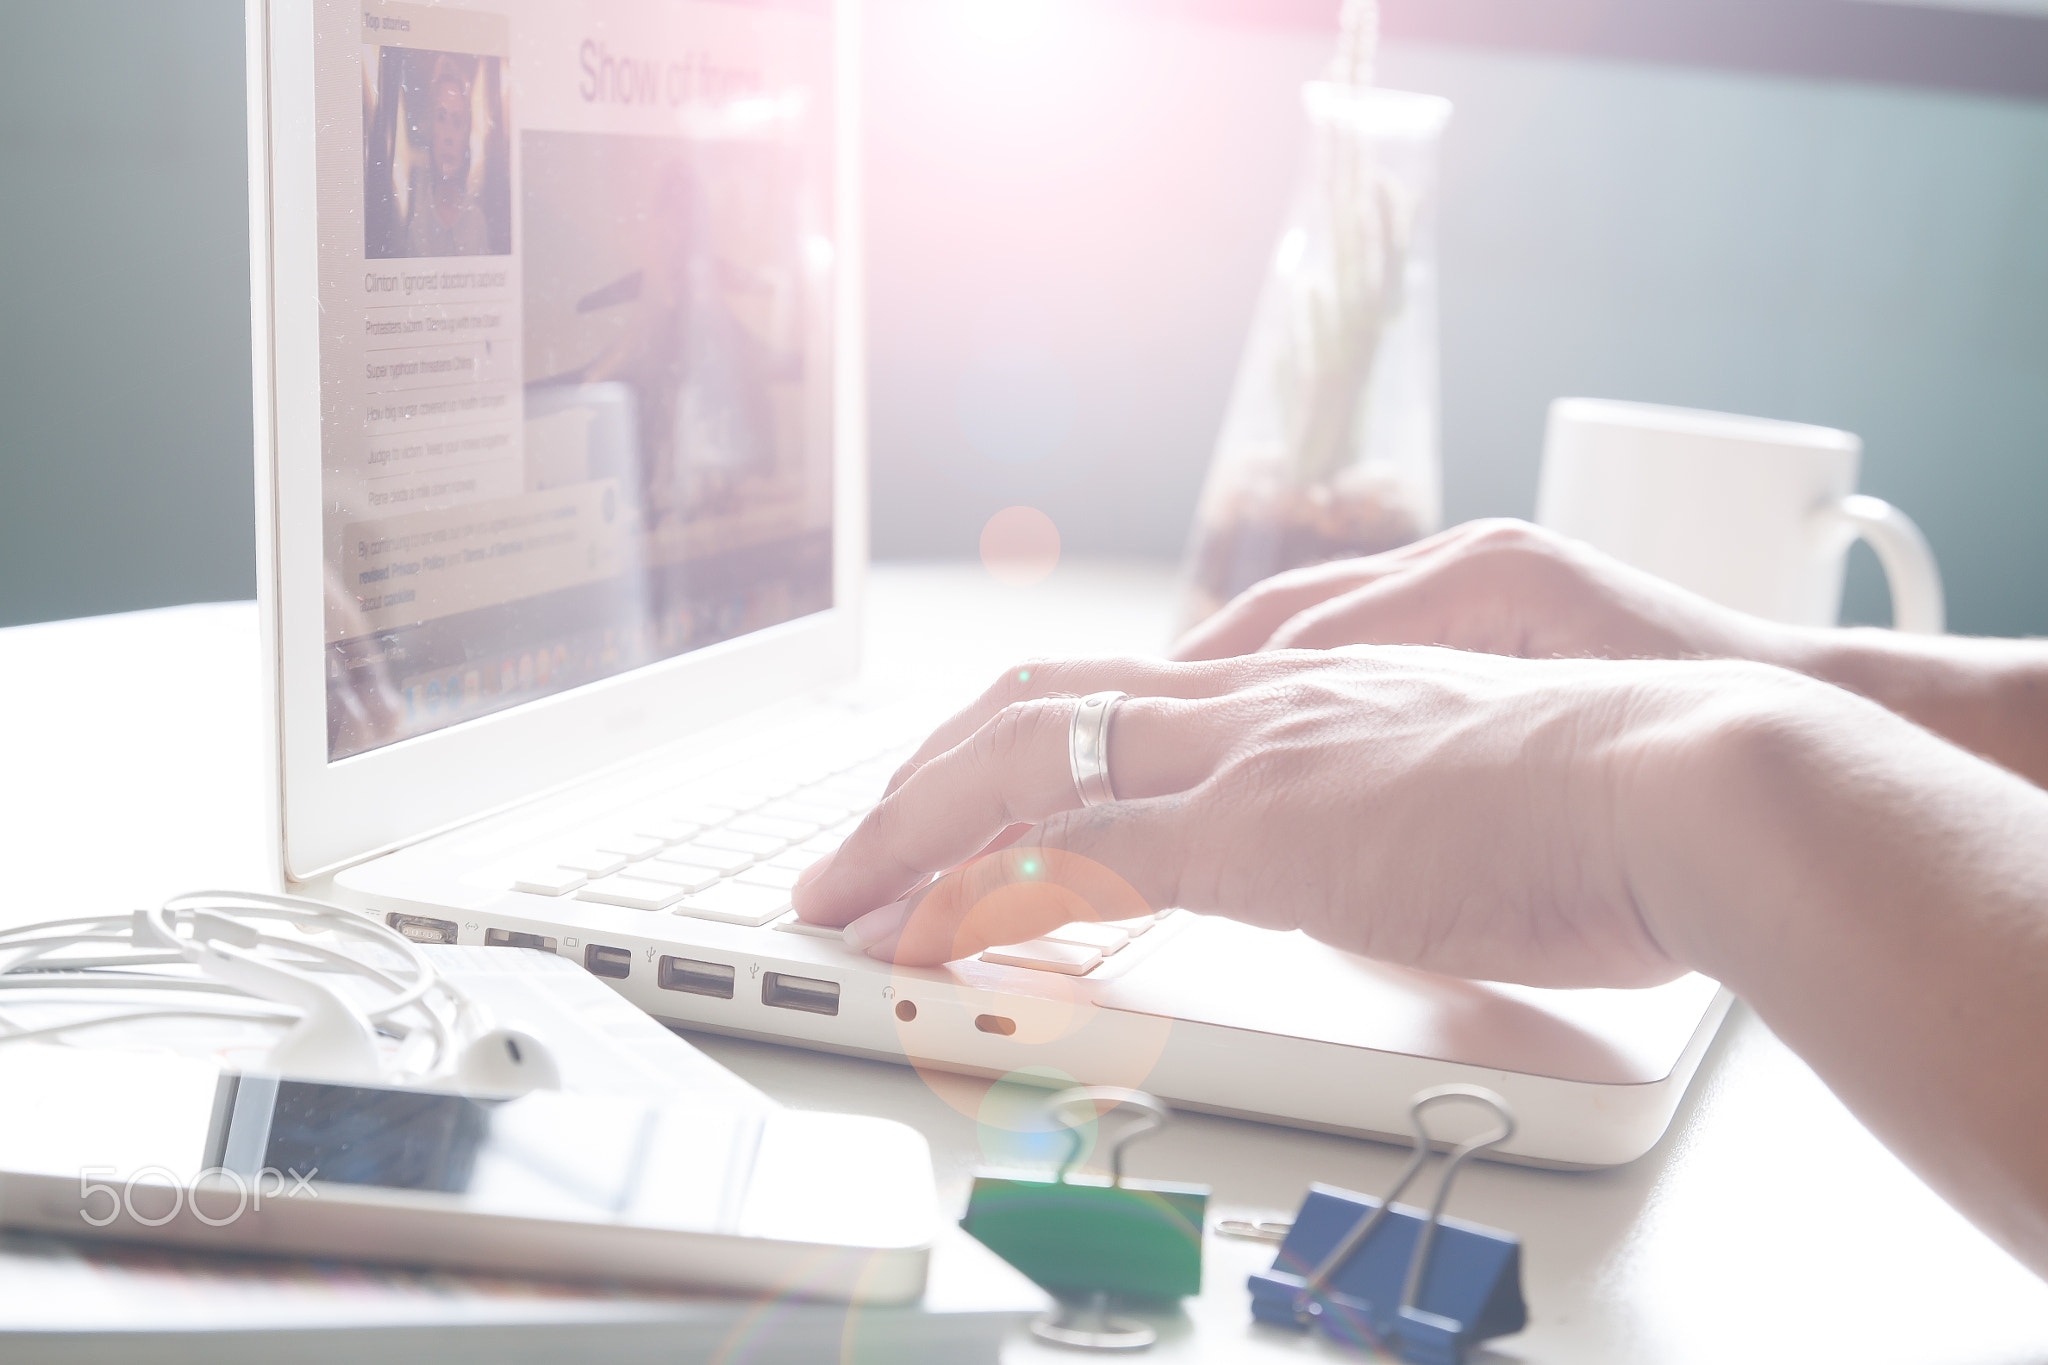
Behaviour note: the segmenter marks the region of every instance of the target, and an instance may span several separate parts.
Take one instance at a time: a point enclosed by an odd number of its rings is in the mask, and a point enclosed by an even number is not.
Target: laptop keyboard
[[[839,939],[840,930],[800,922],[791,910],[790,895],[800,871],[836,848],[866,814],[909,748],[893,745],[841,767],[775,777],[744,775],[651,803],[569,839],[515,878],[512,889],[537,896],[564,897],[641,911]],[[1074,923],[1034,941],[989,949],[981,959],[992,964],[1077,976],[1087,974],[1149,932],[1161,915],[1108,923]]]
[[[789,895],[799,871],[834,849],[870,807],[903,755],[885,750],[835,770],[783,778],[743,778],[645,806],[554,850],[546,863],[527,869],[515,880],[514,890],[750,926],[764,926],[789,913]]]

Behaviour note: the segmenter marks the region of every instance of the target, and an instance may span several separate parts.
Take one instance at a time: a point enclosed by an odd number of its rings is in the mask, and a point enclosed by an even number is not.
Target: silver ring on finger
[[[1073,779],[1083,807],[1102,805],[1117,800],[1110,780],[1108,751],[1109,729],[1115,708],[1129,696],[1123,691],[1104,691],[1078,698],[1070,724],[1070,762]]]

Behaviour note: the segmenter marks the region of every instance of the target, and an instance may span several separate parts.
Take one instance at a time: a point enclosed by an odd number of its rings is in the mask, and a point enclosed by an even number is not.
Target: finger
[[[903,785],[887,796],[793,894],[799,916],[814,923],[842,924],[905,895],[930,874],[962,865],[1016,823],[1037,823],[1081,805],[1071,771],[1069,735],[1075,702],[1070,699],[1041,698],[1009,705],[965,740],[913,772]],[[1202,700],[1134,696],[1117,706],[1109,728],[1109,770],[1120,798],[1141,799],[1194,787],[1215,769],[1228,742],[1222,728],[1201,718]]]
[[[1364,560],[1346,560],[1278,574],[1252,586],[1186,633],[1173,647],[1172,657],[1184,661],[1221,659],[1254,652],[1281,622],[1318,602],[1356,587]]]
[[[1261,650],[1327,649],[1356,644],[1442,645],[1463,649],[1517,655],[1524,653],[1530,624],[1517,616],[1492,564],[1459,548],[1410,567],[1407,571],[1365,583],[1346,594],[1315,605],[1280,624]]]
[[[1365,584],[1344,595],[1313,606],[1282,623],[1261,647],[1261,653],[1289,649],[1329,649],[1351,644],[1441,644],[1441,611],[1430,610],[1428,582],[1410,576]]]
[[[1152,802],[1093,808],[1050,822],[1025,843],[973,862],[935,882],[908,905],[900,929],[869,947],[870,954],[908,965],[930,965],[970,957],[994,945],[1025,942],[1070,923],[1115,921],[1143,915],[1173,905],[1178,878],[1176,841],[1169,835],[1179,803],[1171,797]]]
[[[1298,613],[1436,555],[1462,540],[1468,529],[1462,525],[1381,554],[1329,562],[1277,574],[1245,591],[1177,642],[1171,657],[1184,661],[1215,659],[1247,654],[1259,649],[1280,625]]]
[[[1097,691],[1118,690],[1135,695],[1171,697],[1206,697],[1227,689],[1231,682],[1213,669],[1192,668],[1160,659],[1128,658],[1029,661],[1006,671],[976,699],[934,730],[913,756],[897,769],[885,788],[885,796],[897,790],[911,774],[937,756],[958,746],[1006,707],[1041,698],[1084,696]]]
[[[1069,758],[1072,699],[1041,698],[1008,706],[966,740],[914,772],[906,783],[888,796],[793,893],[799,916],[816,923],[840,924],[906,894],[932,873],[960,865],[1018,823],[1032,823],[1080,805]],[[1134,696],[1118,706],[1109,729],[1109,767],[1120,794],[1134,799],[1195,785],[1212,769],[1220,753],[1220,736],[1206,744],[1190,742],[1210,731],[1187,713],[1192,701]]]
[[[1030,824],[1020,822],[1007,827],[980,850],[976,857],[984,857],[1011,846],[1028,834],[1032,828]],[[801,887],[823,872],[832,858],[830,854],[820,857],[798,873],[796,886]]]

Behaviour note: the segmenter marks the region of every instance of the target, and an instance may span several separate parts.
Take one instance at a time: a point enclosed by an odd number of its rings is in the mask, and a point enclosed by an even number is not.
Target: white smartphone
[[[920,1297],[938,1214],[927,1144],[912,1128],[859,1116],[536,1092],[510,1099],[297,1080],[226,1070],[202,1060],[163,1055],[74,1049],[21,1042],[0,1047],[0,1226],[232,1251],[293,1254],[877,1303],[904,1303]]]

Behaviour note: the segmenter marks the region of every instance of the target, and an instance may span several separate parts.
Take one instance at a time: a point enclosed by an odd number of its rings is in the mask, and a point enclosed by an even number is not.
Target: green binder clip
[[[1123,1153],[1132,1141],[1165,1125],[1170,1113],[1164,1104],[1143,1092],[1117,1087],[1081,1087],[1060,1092],[1048,1102],[1053,1116],[1072,1130],[1069,1154],[1053,1176],[983,1171],[975,1179],[962,1227],[1063,1303],[1060,1314],[1031,1324],[1035,1335],[1058,1344],[1107,1350],[1149,1346],[1156,1336],[1144,1323],[1109,1316],[1110,1300],[1172,1300],[1200,1293],[1201,1245],[1208,1191],[1204,1186],[1124,1178]],[[1145,1110],[1145,1118],[1119,1136],[1110,1151],[1110,1178],[1072,1173],[1085,1145],[1078,1124],[1121,1105]],[[1075,1114],[1085,1104],[1086,1118]]]

